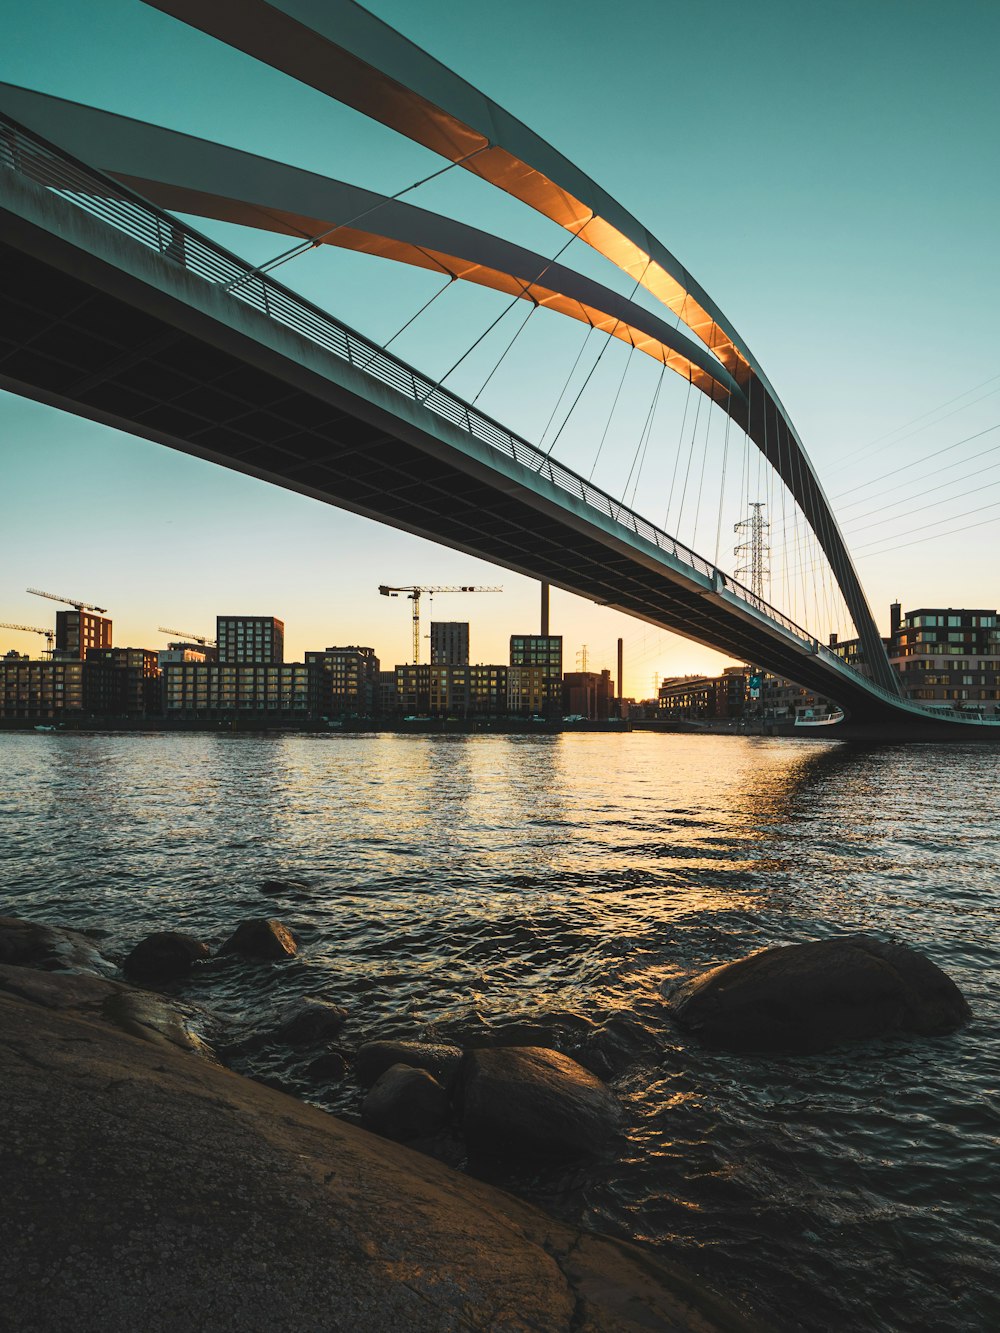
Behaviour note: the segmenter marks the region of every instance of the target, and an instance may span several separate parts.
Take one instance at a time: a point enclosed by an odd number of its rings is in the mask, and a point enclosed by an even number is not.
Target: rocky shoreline
[[[566,1329],[749,1329],[753,1322],[689,1274],[646,1251],[553,1220],[530,1205],[450,1168],[475,1154],[546,1159],[597,1156],[614,1146],[623,1117],[607,1078],[628,1048],[628,1035],[593,1027],[576,1052],[585,1063],[533,1040],[530,1030],[500,1046],[474,1047],[396,1039],[338,1045],[349,1016],[331,997],[307,996],[235,1028],[177,995],[185,979],[210,959],[209,947],[190,936],[164,931],[142,940],[118,965],[88,933],[0,917],[0,989],[3,1139],[0,1148],[5,1183],[0,1268],[20,1329],[191,1329]],[[706,1043],[740,1050],[807,1052],[872,1036],[949,1032],[969,1018],[968,1005],[945,973],[907,947],[856,935],[762,951],[689,979],[666,1000],[665,1014]],[[362,1126],[352,1125],[235,1071],[275,1047],[303,1053],[316,1077],[358,1085]],[[266,967],[296,955],[294,934],[276,919],[243,920],[213,956],[239,955]]]
[[[531,1206],[420,1153],[337,1119],[221,1066],[199,1029],[203,1015],[173,1000],[121,982],[85,934],[0,920],[0,1111],[5,1129],[0,1146],[3,1192],[0,1264],[6,1310],[23,1333],[67,1327],[112,1333],[143,1327],[155,1333],[195,1329],[464,1330],[704,1330],[748,1329],[754,1324],[688,1273],[643,1250],[557,1222]],[[368,1051],[369,1075],[393,1052]],[[496,1092],[488,1083],[480,1091],[487,1107]],[[503,1077],[504,1070],[485,1069],[477,1077]],[[404,1067],[396,1061],[371,1084]]]

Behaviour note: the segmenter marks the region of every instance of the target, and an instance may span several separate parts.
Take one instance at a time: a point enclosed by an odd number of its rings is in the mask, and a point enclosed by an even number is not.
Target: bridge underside
[[[856,724],[891,720],[895,707],[871,695],[860,681],[834,677],[823,660],[780,638],[747,609],[731,607],[619,536],[511,476],[450,446],[395,411],[384,394],[370,397],[316,371],[317,350],[284,329],[266,330],[289,343],[285,354],[253,333],[271,322],[197,279],[178,272],[177,293],[84,250],[57,234],[0,208],[0,386],[412,532],[613,607],[799,682],[842,703]],[[235,318],[214,318],[185,301],[185,285],[203,288]],[[172,281],[171,265],[155,260]]]

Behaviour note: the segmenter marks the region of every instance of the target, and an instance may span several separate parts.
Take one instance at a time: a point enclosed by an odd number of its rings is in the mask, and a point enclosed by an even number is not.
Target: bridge
[[[297,0],[262,3],[236,26],[226,5],[165,1],[157,5],[274,64],[342,99],[520,198],[614,261],[679,317],[677,325],[556,261],[420,208],[217,145],[10,86],[0,86],[0,387],[322,500],[537,578],[765,668],[837,702],[846,714],[841,730],[979,738],[1000,735],[1000,725],[957,714],[947,719],[902,697],[842,535],[792,422],[745,343],[680,263],[591,181],[518,122],[355,4],[332,3],[318,22]],[[183,221],[173,210],[253,225],[302,239],[303,248],[334,244],[440,270],[604,330],[678,373],[758,449],[815,537],[857,629],[868,674],[860,673],[762,594],[601,488],[276,279],[267,265],[254,267]]]

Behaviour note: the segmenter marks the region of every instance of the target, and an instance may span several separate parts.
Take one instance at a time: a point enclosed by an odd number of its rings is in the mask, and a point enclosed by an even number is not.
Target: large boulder
[[[358,1049],[355,1059],[355,1073],[362,1087],[369,1088],[393,1065],[402,1064],[426,1071],[449,1089],[453,1086],[462,1058],[462,1051],[458,1046],[442,1043],[423,1043],[405,1040],[380,1040],[365,1043]]]
[[[53,971],[86,972],[108,976],[115,971],[114,964],[103,956],[91,938],[79,931],[8,917],[0,917],[0,964]]]
[[[461,1089],[462,1127],[471,1148],[488,1152],[524,1151],[574,1155],[600,1152],[619,1127],[622,1115],[618,1102],[603,1082],[571,1058],[557,1051],[538,1047],[511,1047],[474,1050],[468,1053],[463,1067]]]
[[[297,953],[297,943],[291,931],[278,920],[263,918],[255,918],[242,921],[234,932],[219,950],[220,954],[237,953],[245,956],[274,961],[292,957]]]
[[[139,983],[150,982],[155,983],[166,982],[188,976],[195,962],[208,958],[210,954],[208,946],[192,936],[178,932],[157,932],[140,941],[122,963],[122,971],[131,980]]]
[[[928,959],[904,945],[888,943],[863,933],[826,940],[771,948],[709,970],[681,985],[670,998],[669,1007],[680,1024],[710,1044],[736,1050],[786,1052],[817,1052],[848,1040],[883,1036],[899,1032],[935,1035],[952,1031],[970,1018],[969,1006],[952,980]]]
[[[445,1127],[451,1114],[448,1097],[443,1087],[425,1070],[396,1063],[382,1074],[367,1094],[362,1104],[361,1113],[364,1126],[384,1136],[403,1141],[431,1136]]]

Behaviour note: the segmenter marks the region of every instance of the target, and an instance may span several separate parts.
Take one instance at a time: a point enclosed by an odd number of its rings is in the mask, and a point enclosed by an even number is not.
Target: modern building
[[[976,712],[992,718],[1000,713],[1000,624],[995,608],[920,608],[902,614],[898,602],[891,606],[890,662],[899,674],[906,697],[933,707]]]
[[[719,676],[690,675],[665,679],[660,685],[658,693],[659,716],[665,720],[703,720],[707,721],[736,720],[744,715],[747,695],[748,675],[746,668],[739,666],[726,667]]]
[[[85,662],[76,659],[34,660],[22,657],[12,658],[8,656],[0,660],[0,720],[16,722],[54,722],[68,716],[82,716],[84,711],[84,686]]]
[[[1000,714],[1000,631],[996,608],[921,608],[903,613],[898,602],[890,605],[890,634],[883,641],[893,668],[900,678],[905,698],[946,711],[956,709],[975,712],[991,717]],[[830,648],[859,670],[868,675],[858,640],[839,641],[831,635]]]
[[[219,663],[211,664],[185,663],[166,665],[163,671],[164,714],[168,720],[240,720],[268,723],[310,720],[309,668],[304,663]]]
[[[88,649],[85,662],[67,654],[39,661],[11,655],[0,660],[0,720],[43,723],[88,718],[155,717],[160,711],[160,684],[155,652],[151,650],[107,647]]]
[[[387,718],[396,715],[399,711],[399,697],[397,687],[397,676],[395,670],[380,670],[378,674],[376,701],[376,714],[380,717]]]
[[[545,635],[513,635],[510,639],[509,667],[540,667],[544,674],[545,698],[540,713],[552,717],[561,715],[562,705],[563,636]]]
[[[55,654],[84,661],[90,648],[102,649],[112,647],[112,622],[109,618],[80,609],[57,611],[56,618]]]
[[[84,675],[84,708],[87,713],[102,717],[134,717],[158,715],[161,711],[160,671],[156,651],[147,649],[106,647],[88,649]]]
[[[234,664],[249,663],[266,665],[281,664],[284,660],[284,622],[273,616],[227,616],[217,616],[217,661],[221,664]]]
[[[506,715],[508,706],[508,667],[501,665],[404,664],[396,666],[397,707],[403,716],[468,718]]]
[[[430,633],[430,659],[432,665],[469,665],[470,655],[469,622],[431,622]]]
[[[511,716],[525,718],[546,716],[546,706],[550,699],[547,668],[536,665],[522,665],[508,667],[508,711]]]
[[[584,718],[590,720],[607,721],[613,714],[613,705],[615,698],[615,690],[610,670],[605,669],[599,673],[587,671],[565,673],[563,680],[562,703],[564,716]]]
[[[346,646],[305,652],[305,664],[309,670],[310,688],[310,709],[315,717],[370,716],[377,712],[380,670],[380,662],[372,647]]]

